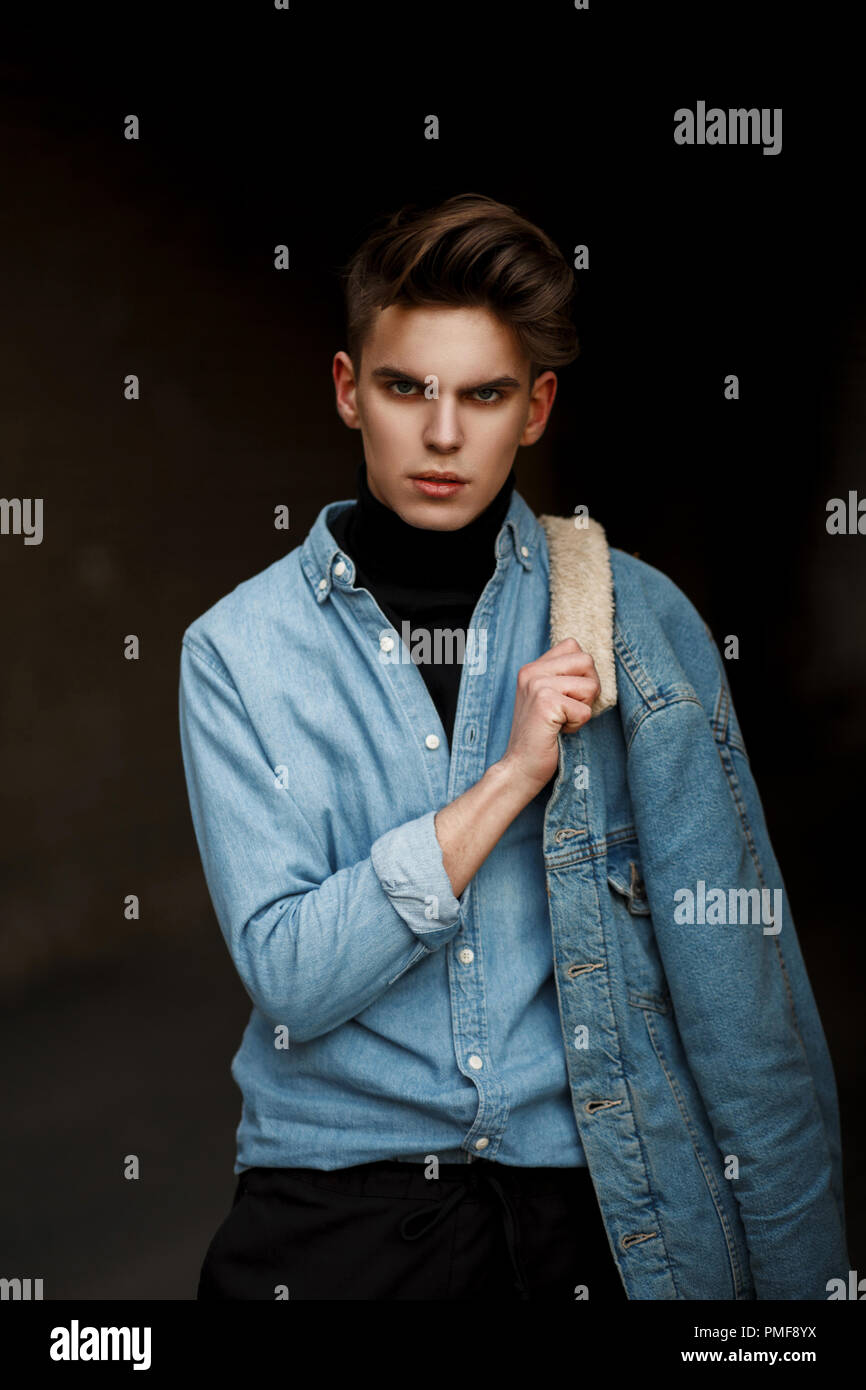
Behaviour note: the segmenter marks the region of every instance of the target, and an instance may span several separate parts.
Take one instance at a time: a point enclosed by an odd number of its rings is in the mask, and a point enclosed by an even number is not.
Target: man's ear
[[[335,387],[337,412],[342,420],[349,428],[360,429],[360,418],[357,407],[357,381],[352,361],[345,351],[341,350],[335,354],[332,365],[332,373]]]
[[[546,427],[557,389],[557,376],[551,369],[538,375],[530,387],[528,417],[519,442],[520,447],[533,444],[540,438]]]

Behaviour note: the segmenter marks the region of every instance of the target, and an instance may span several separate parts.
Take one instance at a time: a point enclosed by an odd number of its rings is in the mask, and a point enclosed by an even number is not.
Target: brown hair
[[[343,270],[347,323],[347,348],[356,371],[360,372],[361,350],[377,311],[395,303],[414,305],[446,304],[487,307],[512,329],[531,364],[530,385],[541,371],[567,364],[579,354],[579,342],[568,310],[575,289],[574,276],[557,245],[542,231],[512,208],[483,195],[466,193],[452,197],[432,209],[420,210],[409,204],[391,216],[385,225],[371,233]]]

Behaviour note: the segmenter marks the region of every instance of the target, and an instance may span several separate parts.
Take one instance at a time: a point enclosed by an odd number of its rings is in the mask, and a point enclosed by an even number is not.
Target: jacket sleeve
[[[332,873],[325,845],[270,763],[231,678],[185,635],[181,651],[179,693],[180,740],[192,819],[205,876],[218,922],[238,973],[252,1001],[264,1016],[287,1026],[291,1041],[304,1042],[325,1033],[358,1014],[417,962],[448,942],[461,928],[461,902],[453,894],[434,827],[434,810],[389,830],[373,841],[368,857]]]
[[[717,648],[707,628],[702,658],[715,674],[717,699],[711,710],[688,690],[643,717],[630,749],[628,774],[647,895],[679,1032],[721,1153],[738,1159],[738,1176],[731,1179],[746,1233],[758,1299],[827,1299],[830,1278],[847,1278],[850,1263],[846,1247],[838,1100],[830,1055],[800,949],[788,899]],[[705,896],[721,888],[727,905],[721,922],[683,921],[684,888],[699,895],[702,879]],[[736,890],[751,890],[752,911],[743,912],[744,894]],[[779,906],[776,922],[766,923]]]

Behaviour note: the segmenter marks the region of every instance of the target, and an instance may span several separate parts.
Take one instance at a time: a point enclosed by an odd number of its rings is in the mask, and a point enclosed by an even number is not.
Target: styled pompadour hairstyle
[[[512,328],[531,364],[530,385],[541,371],[567,364],[580,354],[579,342],[569,309],[575,289],[574,275],[558,247],[545,233],[510,207],[483,195],[466,193],[455,196],[428,210],[409,204],[390,216],[385,224],[370,234],[343,269],[348,352],[359,374],[363,344],[378,310],[394,304],[472,306],[486,307]]]

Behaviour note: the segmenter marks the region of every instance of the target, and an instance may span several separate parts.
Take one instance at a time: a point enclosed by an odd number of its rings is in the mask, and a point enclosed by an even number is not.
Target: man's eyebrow
[[[395,377],[405,380],[414,385],[423,386],[425,382],[417,379],[409,372],[395,365],[385,364],[372,370],[371,375],[378,378]],[[511,375],[502,375],[496,378],[481,382],[462,388],[463,390],[494,389],[508,387],[520,387],[522,383]]]

